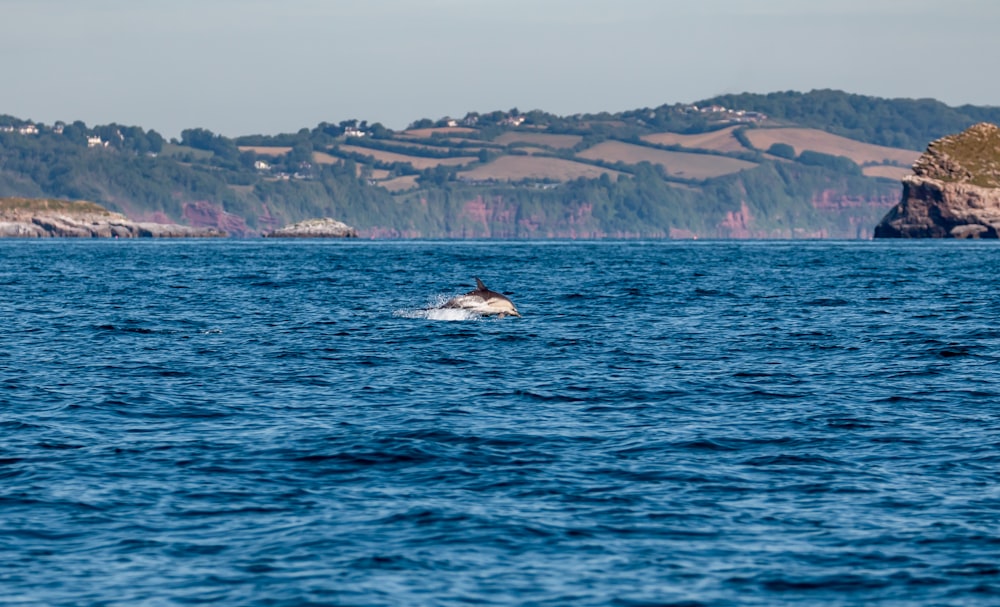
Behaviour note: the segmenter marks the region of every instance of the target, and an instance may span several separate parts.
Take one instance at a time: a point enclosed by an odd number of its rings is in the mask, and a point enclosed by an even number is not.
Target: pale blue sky
[[[831,88],[884,97],[932,97],[950,104],[1000,105],[1000,82],[995,61],[1000,57],[1000,1],[981,0],[553,0],[0,0],[4,26],[0,41],[0,113],[43,122],[83,120],[90,125],[114,122],[154,129],[171,138],[187,127],[202,127],[227,135],[286,132],[356,117],[398,129],[415,120],[518,107],[562,114],[622,110],[700,100],[717,94]]]

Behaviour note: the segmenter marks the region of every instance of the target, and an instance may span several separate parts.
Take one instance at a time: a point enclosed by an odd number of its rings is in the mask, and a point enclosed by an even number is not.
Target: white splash
[[[439,321],[461,321],[480,320],[484,317],[473,310],[458,308],[445,308],[441,307],[451,298],[447,296],[439,295],[425,308],[413,310],[398,310],[393,313],[394,316],[404,318],[423,319]]]

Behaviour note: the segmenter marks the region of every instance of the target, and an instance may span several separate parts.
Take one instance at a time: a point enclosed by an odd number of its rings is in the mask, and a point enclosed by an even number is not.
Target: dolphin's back
[[[493,298],[509,301],[508,298],[500,293],[492,291],[477,277],[475,277],[476,285],[476,290],[466,293],[467,296],[474,296],[482,298],[484,300],[495,299]]]

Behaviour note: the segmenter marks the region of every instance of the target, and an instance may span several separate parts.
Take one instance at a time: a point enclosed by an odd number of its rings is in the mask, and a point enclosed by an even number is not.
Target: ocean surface
[[[677,242],[11,241],[0,241],[0,595],[1,606],[334,605],[1000,605],[1000,244],[984,242]],[[431,308],[473,287],[475,277],[514,300],[524,318],[483,318]]]

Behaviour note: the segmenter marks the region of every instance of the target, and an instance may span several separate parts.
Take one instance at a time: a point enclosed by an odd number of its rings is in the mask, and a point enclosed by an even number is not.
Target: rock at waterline
[[[289,225],[262,235],[268,238],[355,238],[359,236],[356,229],[342,222],[329,218],[311,219]]]
[[[95,203],[83,201],[72,201],[52,199],[0,198],[0,238],[184,238],[225,237],[226,233],[214,228],[198,228],[181,225],[131,221],[124,214],[112,212]]]
[[[904,178],[902,199],[877,225],[874,232],[875,238],[1000,238],[1000,128],[993,124],[981,123],[972,126],[961,133],[933,141],[913,167],[914,173]]]

